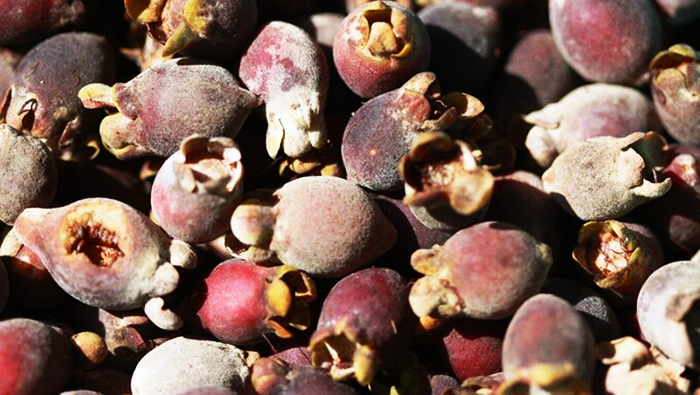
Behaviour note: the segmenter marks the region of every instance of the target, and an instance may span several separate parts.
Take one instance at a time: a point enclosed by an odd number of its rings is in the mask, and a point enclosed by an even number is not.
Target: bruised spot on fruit
[[[92,264],[102,267],[109,267],[118,259],[124,256],[124,252],[119,248],[118,237],[115,231],[111,230],[98,221],[88,212],[83,213],[78,209],[66,217],[67,234],[63,237],[66,254],[82,254],[86,256]]]

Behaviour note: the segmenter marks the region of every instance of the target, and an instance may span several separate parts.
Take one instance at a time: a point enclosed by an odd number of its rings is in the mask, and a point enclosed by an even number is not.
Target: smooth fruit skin
[[[0,321],[0,369],[4,372],[0,376],[0,395],[35,395],[60,392],[70,378],[72,366],[71,352],[68,341],[64,336],[51,327],[41,322],[25,318],[15,318]]]
[[[554,0],[549,2],[549,18],[553,36],[556,44],[564,58],[581,76],[590,81],[626,84],[631,85],[641,85],[648,78],[647,67],[654,55],[662,48],[662,28],[660,19],[651,0],[609,0],[605,1],[593,0]]]

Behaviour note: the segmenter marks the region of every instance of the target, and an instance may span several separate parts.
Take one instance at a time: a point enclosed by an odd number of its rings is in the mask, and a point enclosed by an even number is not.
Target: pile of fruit
[[[176,395],[371,394],[375,395],[568,394],[700,394],[700,75],[700,0],[25,0],[0,2],[0,395]]]

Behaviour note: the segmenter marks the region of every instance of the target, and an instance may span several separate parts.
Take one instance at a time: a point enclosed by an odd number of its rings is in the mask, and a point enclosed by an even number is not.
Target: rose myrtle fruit
[[[250,246],[242,257],[256,261],[275,259],[286,265],[292,266],[315,277],[341,277],[368,264],[395,245],[397,237],[396,230],[384,216],[374,200],[362,188],[338,177],[322,176],[311,176],[295,179],[274,192],[264,191],[250,194],[235,210],[231,220],[231,227],[235,241]]]
[[[18,240],[36,253],[59,286],[76,299],[90,306],[116,310],[124,310],[145,307],[145,312],[156,325],[165,329],[176,329],[183,324],[181,319],[171,311],[163,309],[164,301],[161,297],[173,292],[178,285],[179,274],[175,267],[191,268],[196,265],[196,254],[189,245],[181,241],[171,239],[145,215],[122,202],[105,198],[87,198],[62,207],[49,209],[32,208],[24,210],[15,222],[14,227]]]
[[[239,395],[239,392],[230,389],[207,385],[199,386],[179,392],[174,395]]]
[[[632,305],[636,302],[639,291],[645,281],[651,273],[666,263],[661,245],[659,241],[649,228],[638,224],[613,220],[587,222],[581,228],[578,235],[578,244],[573,251],[573,257],[584,270],[593,276],[594,282],[611,301],[618,305]]]
[[[461,1],[453,1],[433,4],[420,10],[418,15],[427,28],[431,43],[431,53],[429,69],[437,75],[443,89],[450,91],[480,92],[495,72],[502,39],[502,21],[498,11],[491,7],[481,7]]]
[[[204,385],[214,386],[231,389],[238,392],[242,392],[250,386],[250,367],[251,359],[257,359],[253,353],[249,353],[229,344],[213,341],[181,336],[167,341],[146,354],[139,362],[133,372],[131,383],[131,390],[134,395],[170,395]]]
[[[405,183],[405,194],[404,201],[420,221],[430,228],[455,232],[482,219],[488,208],[494,185],[494,176],[480,165],[472,153],[470,146],[459,140],[454,140],[443,132],[425,132],[419,134],[408,153],[399,161],[399,171]]]
[[[545,293],[552,294],[564,299],[568,302],[580,313],[591,329],[595,339],[595,343],[617,339],[621,336],[621,328],[615,312],[608,302],[592,289],[581,283],[567,278],[550,276],[540,292]]]
[[[663,266],[650,275],[640,290],[637,302],[637,316],[642,333],[646,340],[660,349],[665,355],[681,364],[695,366],[700,362],[700,287],[700,261],[677,261]]]
[[[577,1],[561,0],[549,1],[549,19],[554,40],[562,55],[576,72],[589,81],[639,85],[643,84],[648,76],[647,68],[654,55],[661,49],[663,32],[659,15],[656,11],[652,0],[610,0],[606,1],[590,0]]]
[[[576,87],[580,79],[563,58],[555,45],[550,29],[535,29],[524,33],[510,51],[501,72],[493,80],[490,114],[498,121],[509,127],[523,115],[541,108],[560,99],[567,93]]]
[[[544,393],[558,393],[585,394],[589,393],[595,364],[594,353],[594,338],[588,325],[578,312],[565,300],[550,294],[539,294],[527,300],[517,311],[509,324],[504,338],[502,358],[503,370],[506,381],[499,390],[499,394]]]
[[[326,127],[323,112],[325,107],[329,81],[329,72],[325,56],[319,45],[301,28],[289,23],[274,20],[264,25],[254,38],[242,55],[239,66],[239,77],[251,92],[260,96],[264,100],[268,126],[266,138],[266,148],[270,157],[275,158],[281,149],[284,154],[296,158],[314,149],[321,149],[326,143]]]
[[[127,14],[138,23],[146,25],[149,35],[164,46],[163,55],[168,56],[181,52],[198,58],[225,61],[238,54],[252,34],[257,24],[257,1],[250,0],[217,1],[209,0],[124,0]]]
[[[426,27],[416,14],[395,2],[373,1],[359,6],[348,15],[338,28],[333,42],[333,58],[338,73],[347,86],[360,97],[367,99],[398,88],[416,74],[427,69],[431,55],[430,39]]]
[[[552,249],[553,263],[552,272],[558,268],[557,262],[569,261],[571,254],[571,248],[576,244],[576,232],[580,226],[579,222],[564,212],[558,203],[544,189],[541,178],[537,174],[523,170],[516,169],[512,171],[495,175],[493,191],[487,212],[482,221],[496,221],[505,222],[516,226],[528,232],[541,242],[546,244]]]
[[[550,247],[537,241],[533,236],[513,225],[497,222],[483,222],[456,232],[444,245],[415,251],[411,259],[412,267],[424,276],[416,281],[411,288],[409,300],[414,313],[420,317],[446,318],[456,316],[464,316],[481,319],[499,319],[511,316],[524,301],[538,292],[543,285],[552,262]]]
[[[526,138],[525,144],[531,155],[542,168],[548,168],[556,157],[573,143],[592,137],[603,136],[623,137],[637,131],[645,132],[650,131],[661,132],[661,126],[653,104],[650,99],[637,89],[620,85],[599,83],[594,83],[579,87],[571,91],[558,101],[525,115],[525,121],[533,125]]]
[[[445,321],[444,325],[427,333],[424,339],[414,341],[416,353],[421,356],[421,362],[432,371],[447,372],[462,382],[472,377],[483,376],[494,374],[502,370],[501,361],[502,346],[507,324],[506,320],[493,321],[464,318],[456,318]]]
[[[542,175],[544,189],[568,212],[585,221],[614,219],[628,213],[636,207],[648,201],[664,195],[671,188],[671,179],[666,179],[657,183],[652,174],[662,165],[666,143],[662,136],[653,132],[635,132],[621,138],[609,136],[594,137],[571,145],[554,160],[552,164]]]
[[[334,381],[331,375],[323,369],[307,365],[293,365],[274,357],[267,357],[258,359],[252,367],[251,381],[257,393],[261,395],[273,395],[277,394],[294,395],[318,394],[337,395],[357,395],[358,393],[350,386],[341,382]]]
[[[189,58],[178,58],[165,61],[141,73],[127,83],[118,83],[111,87],[104,84],[90,84],[83,87],[78,94],[86,108],[105,108],[111,113],[104,118],[100,126],[101,140],[106,149],[120,159],[128,159],[148,155],[167,157],[176,152],[185,137],[196,134],[208,137],[235,137],[251,111],[260,104],[260,99],[242,87],[233,75],[223,67]]]
[[[391,269],[375,267],[361,270],[347,275],[335,284],[324,300],[316,329],[309,342],[313,365],[329,370],[336,381],[352,377],[363,386],[370,383],[378,370],[399,363],[395,358],[407,349],[417,323],[408,303],[408,283],[398,272]]]
[[[0,25],[4,27],[0,33],[0,46],[32,45],[60,31],[77,27],[86,17],[86,6],[84,1],[80,0],[30,0],[19,2],[8,0],[0,1],[0,7],[3,11],[0,15]]]
[[[458,118],[467,119],[473,118],[482,113],[485,107],[477,98],[463,93],[453,93],[441,95],[435,73],[423,72],[414,76],[398,89],[380,95],[364,103],[349,120],[344,132],[341,147],[341,153],[348,180],[367,188],[379,191],[397,190],[404,187],[399,170],[399,161],[409,150],[419,134],[426,131],[442,131],[455,122]]]
[[[683,44],[677,44],[657,54],[651,63],[650,68],[652,73],[651,84],[651,90],[654,104],[665,130],[679,142],[695,146],[700,146],[700,98],[700,57],[691,46]]]
[[[285,265],[267,267],[234,258],[218,264],[210,274],[203,280],[203,284],[192,293],[186,300],[189,309],[196,317],[198,324],[220,341],[236,345],[254,344],[263,341],[265,335],[270,333],[282,338],[290,338],[298,331],[305,331],[311,323],[311,315],[308,303],[315,299],[316,291],[314,283],[307,274]]]
[[[226,137],[207,138],[199,135],[193,135],[183,140],[180,146],[180,150],[169,157],[158,170],[151,188],[151,207],[155,220],[171,237],[190,243],[201,243],[210,241],[225,233],[230,228],[230,218],[243,193],[241,154],[233,140]]]
[[[89,111],[83,106],[77,96],[80,89],[87,84],[96,83],[112,83],[115,71],[113,49],[104,37],[92,33],[82,32],[69,32],[52,36],[33,47],[21,60],[10,83],[10,88],[5,94],[4,103],[0,103],[0,119],[4,118],[4,122],[26,134],[30,134],[44,141],[54,153],[67,159],[80,159],[84,156],[94,156],[99,144],[92,132],[100,117],[99,112]]]
[[[3,373],[0,377],[0,394],[15,395],[35,395],[60,392],[70,378],[72,363],[70,345],[66,337],[52,327],[39,321],[25,318],[13,318],[0,321],[0,363]]]
[[[8,273],[4,261],[0,259],[0,314],[2,314],[7,304],[9,296],[9,288]]]
[[[0,124],[0,182],[2,186],[0,196],[0,221],[11,225],[19,214],[27,207],[47,207],[53,199],[58,185],[58,172],[55,160],[48,147],[38,138],[24,134],[7,124]]]

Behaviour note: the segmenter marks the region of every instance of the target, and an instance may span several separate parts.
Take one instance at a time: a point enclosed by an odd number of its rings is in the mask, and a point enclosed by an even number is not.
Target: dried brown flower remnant
[[[610,291],[617,302],[627,304],[635,302],[640,288],[650,274],[665,263],[661,246],[653,234],[644,226],[612,220],[589,222],[583,225],[578,235],[578,244],[573,252],[574,259],[588,272],[594,276],[595,283],[602,289]]]
[[[440,132],[427,132],[419,134],[411,149],[402,159],[399,164],[399,170],[405,182],[405,203],[410,206],[411,210],[422,223],[433,229],[458,230],[481,219],[488,207],[494,184],[494,178],[490,172],[480,166],[466,143],[450,138],[447,134]]]
[[[555,159],[550,168],[546,170],[542,177],[544,189],[554,197],[567,211],[585,221],[615,219],[629,212],[638,206],[650,200],[664,195],[671,188],[671,179],[666,179],[660,182],[654,179],[654,174],[662,163],[666,142],[659,134],[652,132],[646,133],[636,132],[622,138],[605,136],[592,138],[577,143],[571,146]]]
[[[662,123],[669,134],[682,143],[696,146],[700,145],[700,87],[700,56],[691,46],[684,44],[676,44],[665,50],[658,53],[651,62],[650,67],[652,73],[651,90],[654,104]]]
[[[164,301],[160,298],[175,290],[180,277],[174,266],[190,268],[196,265],[196,255],[189,245],[183,242],[171,239],[145,215],[119,201],[103,198],[87,198],[63,207],[48,209],[31,208],[24,210],[15,223],[14,230],[19,241],[36,252],[58,285],[73,297],[90,306],[116,310],[123,310],[145,307],[145,312],[156,325],[165,329],[175,329],[182,324],[180,318],[169,310],[163,310]]]

